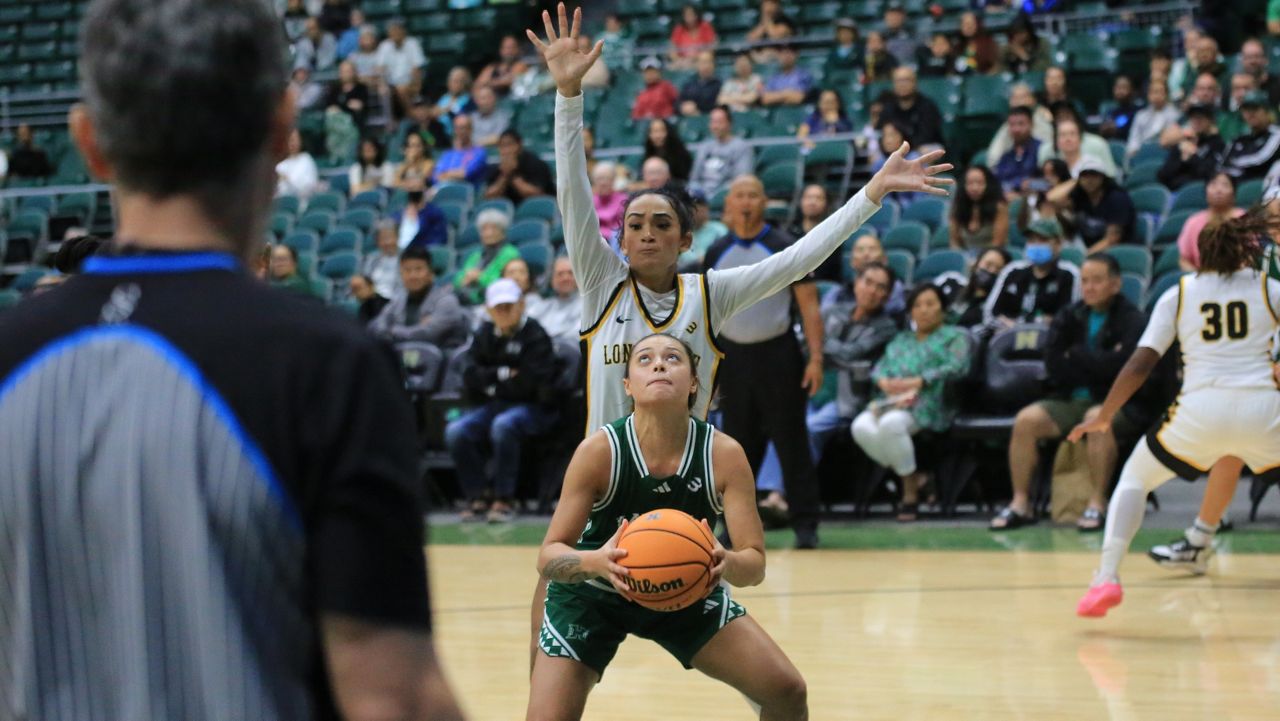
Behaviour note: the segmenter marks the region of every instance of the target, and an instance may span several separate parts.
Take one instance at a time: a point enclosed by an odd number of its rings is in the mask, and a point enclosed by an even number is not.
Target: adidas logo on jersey
[[[715,600],[711,599],[707,599],[704,603],[704,614],[709,613],[713,611],[719,606],[719,602]]]
[[[664,481],[662,484],[654,488],[653,491],[655,493],[667,493],[671,492],[671,489],[669,483]]]

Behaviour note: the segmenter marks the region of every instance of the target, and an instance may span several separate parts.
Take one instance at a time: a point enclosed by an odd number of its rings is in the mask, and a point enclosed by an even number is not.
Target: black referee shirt
[[[423,542],[423,504],[416,478],[413,420],[392,358],[352,321],[251,279],[231,256],[219,253],[98,256],[87,261],[84,273],[0,318],[0,718],[125,719],[304,719],[336,717],[323,663],[318,621],[322,612],[415,629],[430,628]]]

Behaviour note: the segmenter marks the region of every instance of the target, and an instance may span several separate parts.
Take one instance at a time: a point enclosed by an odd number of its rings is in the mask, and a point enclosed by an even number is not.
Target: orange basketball
[[[625,580],[630,590],[628,597],[642,606],[657,611],[676,611],[691,605],[708,594],[714,540],[696,519],[681,511],[672,509],[659,509],[642,514],[630,523],[618,542],[618,547],[629,553],[617,562],[632,572]]]

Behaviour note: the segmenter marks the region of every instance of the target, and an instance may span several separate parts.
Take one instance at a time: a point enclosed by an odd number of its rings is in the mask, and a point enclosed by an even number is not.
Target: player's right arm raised
[[[625,520],[605,546],[593,551],[579,551],[574,546],[582,534],[593,506],[603,493],[611,472],[612,452],[604,431],[597,431],[579,445],[566,471],[560,498],[538,556],[537,569],[544,578],[561,583],[580,583],[596,577],[608,579],[619,592],[626,593],[627,589],[621,578],[630,572],[617,563],[627,552],[616,548],[617,541],[627,526]]]
[[[557,87],[555,115],[555,133],[557,201],[562,215],[566,248],[584,298],[593,290],[605,285],[614,286],[627,272],[627,267],[611,250],[602,238],[591,192],[582,137],[583,121],[582,78],[602,53],[603,43],[599,41],[589,53],[578,52],[577,41],[581,20],[581,9],[575,10],[571,28],[568,23],[564,5],[560,4],[558,10],[559,31],[553,26],[550,14],[544,11],[545,42],[530,29],[526,33],[544,59]],[[602,309],[584,308],[584,317],[592,317]]]

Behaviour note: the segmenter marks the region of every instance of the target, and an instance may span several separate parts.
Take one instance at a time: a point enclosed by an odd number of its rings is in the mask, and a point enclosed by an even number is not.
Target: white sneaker
[[[1197,575],[1202,575],[1207,572],[1209,559],[1215,554],[1213,544],[1203,547],[1193,545],[1184,537],[1166,545],[1158,545],[1151,548],[1148,553],[1149,557],[1162,567],[1183,570],[1188,570]]]

